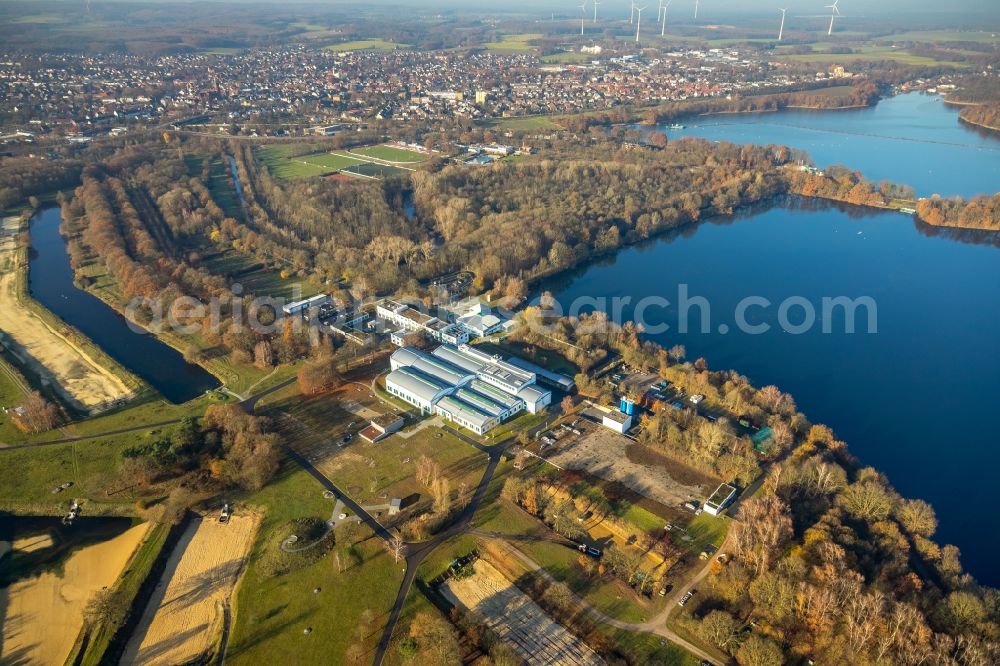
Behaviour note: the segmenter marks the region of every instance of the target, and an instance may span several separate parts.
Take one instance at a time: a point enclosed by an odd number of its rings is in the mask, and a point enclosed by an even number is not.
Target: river
[[[181,353],[147,333],[138,333],[130,327],[124,317],[93,295],[75,286],[66,245],[59,232],[60,210],[54,207],[40,211],[33,217],[30,226],[32,249],[29,265],[30,294],[41,304],[65,321],[79,330],[123,366],[147,382],[172,403],[183,403],[221,385],[216,378],[199,366],[186,362]]]
[[[1000,363],[995,336],[1000,327],[1000,252],[997,233],[941,232],[899,214],[793,199],[778,206],[706,222],[620,253],[546,285],[564,309],[579,297],[630,297],[620,320],[636,319],[635,305],[646,296],[662,296],[672,302],[669,307],[652,306],[642,318],[649,327],[666,322],[671,330],[650,335],[662,345],[685,344],[690,359],[705,357],[712,369],[737,369],[758,386],[773,384],[792,394],[810,421],[829,424],[862,462],[883,471],[903,496],[927,499],[935,507],[940,521],[938,539],[960,546],[966,567],[985,583],[1000,585],[1000,530],[995,505],[995,470],[1000,468],[1000,455],[993,423]],[[876,302],[877,333],[867,334],[867,310],[858,309],[855,334],[844,334],[844,316],[830,317],[832,333],[823,333],[819,321],[808,333],[792,334],[781,326],[803,322],[803,308],[793,307],[784,323],[778,317],[779,304],[791,297],[806,298],[822,320],[822,297],[871,297]],[[692,306],[689,333],[678,333],[680,284],[688,284],[690,297],[703,296],[710,306],[710,327],[701,334],[701,310]],[[765,297],[772,305],[747,309],[747,323],[770,325],[766,334],[751,334],[738,331],[735,314],[739,301],[748,296]],[[606,311],[614,305],[610,300],[597,305]]]
[[[889,180],[914,187],[918,196],[995,194],[1000,188],[1000,134],[961,123],[958,117],[960,107],[945,104],[940,96],[918,93],[910,93],[884,99],[871,108],[832,111],[788,110],[773,113],[705,116],[683,121],[687,125],[681,130],[664,129],[670,137],[687,136],[745,144],[749,143],[785,145],[807,151],[816,165],[822,167],[839,164],[858,170],[871,180]]]

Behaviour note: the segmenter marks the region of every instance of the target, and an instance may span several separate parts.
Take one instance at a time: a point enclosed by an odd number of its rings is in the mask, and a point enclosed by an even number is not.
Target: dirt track
[[[19,220],[15,217],[6,217],[0,232],[0,330],[12,338],[15,355],[36,374],[52,382],[70,403],[85,410],[128,395],[128,389],[122,381],[101,366],[31,312],[20,305],[17,299],[15,262]]]
[[[82,627],[84,607],[96,591],[114,584],[150,528],[147,523],[132,528],[115,538],[80,550],[72,554],[65,563],[61,574],[47,572],[35,578],[18,581],[6,589],[0,589],[0,618],[2,622],[2,642],[0,646],[0,664],[62,664],[67,658]],[[32,544],[26,540],[20,540],[30,549]]]
[[[120,663],[124,665],[167,665],[185,663],[210,651],[222,627],[222,610],[228,603],[253,542],[259,520],[253,515],[234,515],[227,524],[219,523],[215,514],[194,520],[185,531],[170,557],[165,570],[139,625],[129,641]]]
[[[674,479],[663,466],[636,462],[627,455],[627,447],[633,444],[628,438],[603,427],[596,427],[566,447],[545,457],[561,467],[586,472],[606,480],[618,482],[639,494],[669,506],[675,506],[688,500],[692,497],[699,497],[710,491],[707,486],[684,484]]]

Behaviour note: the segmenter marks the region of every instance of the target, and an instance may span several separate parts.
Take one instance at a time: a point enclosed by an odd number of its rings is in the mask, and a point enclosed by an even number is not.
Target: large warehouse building
[[[394,352],[390,360],[391,371],[386,378],[386,387],[389,393],[417,407],[425,414],[438,414],[480,435],[484,434],[509,418],[524,410],[536,413],[551,404],[552,392],[537,385],[537,375],[495,356],[490,355],[467,345],[454,346],[445,344],[428,353],[409,347],[404,347]]]

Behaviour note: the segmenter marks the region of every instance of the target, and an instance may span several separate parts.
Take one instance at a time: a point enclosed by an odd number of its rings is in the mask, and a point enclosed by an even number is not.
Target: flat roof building
[[[551,391],[536,385],[534,374],[516,367],[498,357],[468,346],[442,345],[429,353],[409,347],[401,347],[390,356],[391,371],[386,378],[386,387],[390,394],[419,407],[424,414],[437,414],[453,421],[480,435],[522,411],[539,412],[551,403]]]
[[[706,502],[703,510],[711,515],[716,516],[728,506],[735,499],[736,493],[736,489],[733,485],[722,483]]]

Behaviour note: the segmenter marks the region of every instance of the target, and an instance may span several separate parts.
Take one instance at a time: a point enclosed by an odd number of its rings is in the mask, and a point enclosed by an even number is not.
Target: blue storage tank
[[[627,415],[634,415],[635,403],[628,399],[623,397],[620,402],[620,411]]]

